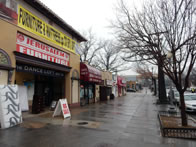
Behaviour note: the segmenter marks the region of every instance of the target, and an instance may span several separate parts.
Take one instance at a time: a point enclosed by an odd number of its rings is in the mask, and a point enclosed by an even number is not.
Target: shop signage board
[[[17,63],[16,66],[16,71],[21,72],[26,72],[33,73],[38,75],[42,75],[56,77],[64,77],[65,74],[62,72],[56,71],[51,69],[47,69],[39,67],[37,67],[30,65],[21,64]]]
[[[76,41],[75,41],[63,33],[59,31],[52,26],[48,24],[44,21],[39,18],[24,8],[20,5],[18,7],[18,26],[19,26],[24,29],[46,39],[63,48],[70,51],[75,53],[75,51]]]
[[[72,117],[71,116],[71,114],[68,106],[67,99],[59,99],[59,100],[55,109],[53,116],[54,117],[62,114],[64,118]]]
[[[17,40],[16,47],[16,51],[24,54],[38,58],[55,63],[60,64],[65,66],[69,66],[69,61],[70,57],[68,53],[62,51],[54,48],[48,45],[36,40],[21,33],[17,33]]]
[[[21,123],[22,123],[22,117],[20,105],[19,100],[18,90],[18,86],[16,85],[0,85],[0,116],[1,128],[3,129],[7,128],[12,127]]]
[[[111,80],[106,80],[106,85],[111,86],[113,85],[113,81]]]

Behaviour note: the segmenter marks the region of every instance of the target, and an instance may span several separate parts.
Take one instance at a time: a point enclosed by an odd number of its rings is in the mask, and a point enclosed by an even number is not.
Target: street
[[[19,126],[4,130],[0,130],[0,146],[3,147],[145,147],[195,147],[196,143],[195,141],[180,139],[163,138],[160,133],[159,124],[157,117],[157,111],[162,108],[155,105],[156,97],[153,97],[151,93],[144,91],[140,93],[127,93],[127,96],[116,98],[113,100],[108,101],[104,103],[99,103],[93,104],[72,110],[72,116],[71,120],[63,120],[58,118],[38,117],[33,117],[25,118],[23,124]]]

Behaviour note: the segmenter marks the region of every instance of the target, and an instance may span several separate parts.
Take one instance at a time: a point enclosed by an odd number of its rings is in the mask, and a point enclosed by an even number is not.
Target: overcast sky
[[[112,24],[109,22],[115,19],[116,7],[120,0],[39,0],[42,2],[53,11],[66,22],[73,27],[73,28],[81,33],[86,31],[90,28],[92,28],[92,30],[96,35],[97,37],[107,39],[111,39],[112,37],[112,30],[108,27]],[[141,6],[143,0],[124,0],[127,5],[131,8],[137,7],[137,8]],[[133,69],[128,72],[127,71],[122,73],[135,74],[136,74],[133,70]]]
[[[43,3],[51,9],[59,16],[75,29],[81,33],[84,31],[89,30],[87,29],[92,28],[92,31],[96,33],[98,37],[105,38],[111,38],[112,31],[109,27],[110,25],[110,21],[115,19],[115,9],[119,0],[41,0]],[[132,7],[134,6],[139,7],[141,3],[142,0],[123,0],[130,6],[128,7]]]

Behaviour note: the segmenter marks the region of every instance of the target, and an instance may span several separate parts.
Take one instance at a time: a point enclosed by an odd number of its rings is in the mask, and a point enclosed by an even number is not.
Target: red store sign
[[[27,36],[20,33],[17,33],[17,42],[16,51],[21,53],[35,57],[52,62],[63,65],[68,66],[69,66],[69,54],[68,54],[64,52],[54,48],[50,46],[40,42]]]

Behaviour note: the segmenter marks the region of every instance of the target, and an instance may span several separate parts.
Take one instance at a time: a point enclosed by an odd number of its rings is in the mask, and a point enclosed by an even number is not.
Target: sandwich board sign
[[[59,100],[55,109],[54,114],[53,112],[53,117],[63,114],[64,119],[70,117],[71,117],[71,113],[70,113],[67,101],[67,99],[59,99]]]

